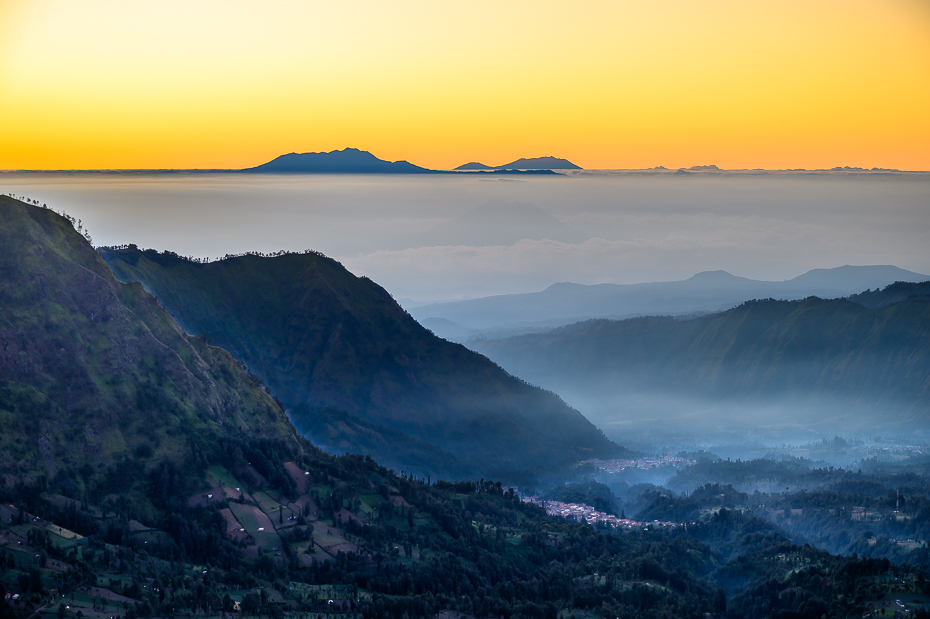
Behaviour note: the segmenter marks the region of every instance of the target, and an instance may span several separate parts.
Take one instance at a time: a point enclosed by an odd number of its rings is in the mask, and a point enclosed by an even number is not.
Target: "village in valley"
[[[683,525],[683,523],[660,521],[643,522],[617,516],[599,511],[589,505],[548,500],[541,500],[537,497],[524,497],[523,501],[537,504],[544,508],[547,514],[584,522],[593,525],[600,525],[615,528],[631,529],[636,528],[675,528]]]
[[[597,470],[612,474],[620,473],[629,470],[649,470],[667,467],[676,468],[683,468],[694,465],[697,461],[679,456],[663,455],[633,459],[612,459],[608,460],[592,459],[580,462],[577,466],[591,465]]]

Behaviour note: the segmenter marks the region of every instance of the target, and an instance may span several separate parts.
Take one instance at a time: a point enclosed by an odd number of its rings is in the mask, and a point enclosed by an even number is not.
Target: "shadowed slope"
[[[476,348],[508,369],[555,388],[604,393],[633,386],[638,389],[705,397],[765,401],[784,396],[826,401],[869,404],[880,421],[926,426],[930,400],[930,306],[925,297],[912,297],[876,311],[846,300],[824,300],[814,297],[799,301],[752,300],[726,312],[682,322],[669,317],[647,317],[620,321],[594,320],[538,334],[493,341],[474,341]]]
[[[370,448],[374,457],[387,463],[412,468],[404,441],[379,439],[359,444],[356,440],[379,427],[401,432],[446,454],[417,470],[438,469],[460,475],[547,465],[618,451],[590,422],[553,395],[514,379],[484,357],[434,336],[403,311],[386,291],[369,280],[354,276],[334,260],[312,253],[265,257],[248,255],[206,264],[190,262],[172,254],[132,249],[102,249],[101,254],[121,281],[140,280],[190,333],[204,333],[250,366],[294,412],[295,423],[310,430],[322,425],[311,417],[330,408],[347,412],[351,419],[325,419],[329,430],[343,428],[336,443],[351,451]],[[332,445],[335,439],[310,434],[310,438]],[[365,425],[364,432],[352,426],[352,418]]]

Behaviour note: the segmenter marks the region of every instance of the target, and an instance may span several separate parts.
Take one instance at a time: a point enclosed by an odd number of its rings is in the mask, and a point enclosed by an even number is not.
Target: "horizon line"
[[[250,168],[54,168],[0,169],[0,174],[21,173],[238,173],[263,174],[280,176],[305,175],[374,175],[407,176],[434,172],[451,173],[462,175],[486,173],[502,173],[508,171],[551,171],[561,175],[591,172],[648,172],[660,174],[666,173],[673,174],[681,172],[692,174],[714,174],[732,172],[756,173],[761,172],[803,173],[830,172],[923,174],[930,173],[930,170],[905,170],[894,168],[839,166],[831,168],[731,168],[700,169],[706,166],[667,168],[661,165],[647,168],[632,168],[522,169],[500,167],[487,170],[468,170],[423,168],[425,172],[340,172],[336,171],[318,172],[255,172]]]

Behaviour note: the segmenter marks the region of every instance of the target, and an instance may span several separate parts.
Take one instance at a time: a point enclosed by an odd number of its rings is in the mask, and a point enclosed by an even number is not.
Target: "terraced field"
[[[255,542],[255,546],[246,549],[246,556],[251,556],[257,553],[259,548],[280,549],[282,543],[269,517],[255,506],[236,503],[230,503],[229,507],[232,513],[245,530],[245,534],[249,535]]]
[[[282,506],[279,502],[264,492],[258,491],[253,494],[253,497],[263,512],[267,514],[271,514],[276,511]]]
[[[275,531],[272,523],[266,514],[262,512],[259,508],[254,506],[235,503],[231,503],[229,507],[236,519],[246,531],[247,533],[252,534],[259,532],[259,528],[264,531]]]
[[[358,550],[357,546],[346,539],[343,532],[337,528],[326,524],[322,522],[316,522],[313,526],[313,536],[314,542],[328,553],[334,556],[339,552],[354,552]]]
[[[212,478],[217,486],[232,487],[242,487],[242,483],[230,472],[223,465],[212,465],[207,470],[209,477]]]
[[[246,554],[249,556],[253,548],[257,554],[258,549],[280,550],[282,543],[280,537],[273,530],[254,533],[250,534],[255,541],[255,547],[252,547],[246,550]]]
[[[51,533],[70,542],[76,542],[84,539],[84,537],[72,531],[53,524],[49,524],[44,528]]]
[[[226,536],[238,542],[248,537],[248,533],[244,531],[242,526],[229,508],[225,508],[219,511],[226,523]]]
[[[298,492],[302,494],[308,490],[309,486],[309,476],[306,471],[304,471],[293,462],[285,462],[284,466],[287,471],[294,480],[297,486]]]

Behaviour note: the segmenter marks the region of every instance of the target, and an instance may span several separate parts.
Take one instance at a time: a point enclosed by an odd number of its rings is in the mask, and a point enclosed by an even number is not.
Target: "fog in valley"
[[[814,269],[853,265],[892,265],[918,273],[930,273],[930,174],[754,173],[699,174],[578,172],[564,175],[512,177],[444,175],[259,175],[175,173],[3,174],[4,188],[80,218],[98,246],[129,244],[208,259],[236,253],[315,249],[340,261],[353,273],[371,277],[420,320],[418,306],[493,295],[536,292],[558,282],[623,284],[684,280],[701,271],[723,270],[738,277],[778,282]],[[925,440],[926,408],[906,410],[907,423],[868,400],[761,391],[751,397],[727,398],[659,388],[642,389],[633,381],[605,377],[586,384],[505,362],[481,342],[468,344],[521,378],[556,392],[619,444],[647,452],[711,449],[736,456],[833,437],[904,436],[918,442]],[[689,308],[697,314],[726,308],[758,295],[748,294]],[[447,338],[460,327],[461,342],[474,333],[455,323],[448,334],[425,319],[423,323]],[[668,305],[641,306],[629,315],[669,313]]]

